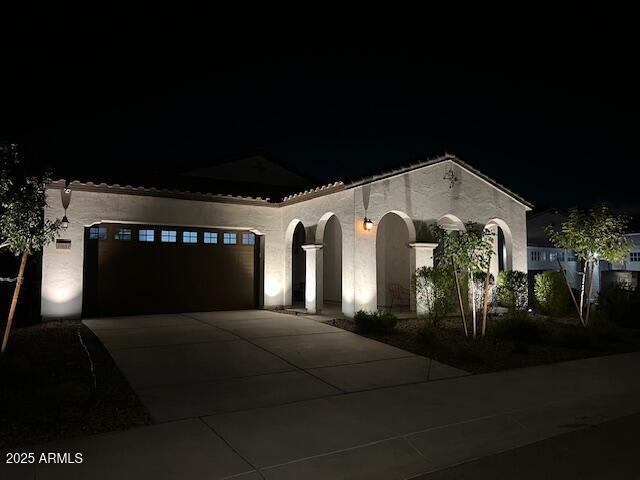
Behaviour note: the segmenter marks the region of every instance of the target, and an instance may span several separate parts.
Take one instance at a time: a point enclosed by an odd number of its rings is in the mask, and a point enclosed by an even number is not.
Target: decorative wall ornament
[[[446,172],[443,177],[443,180],[448,180],[449,182],[449,189],[453,188],[456,183],[460,181],[459,180],[454,172],[452,167],[450,167]]]

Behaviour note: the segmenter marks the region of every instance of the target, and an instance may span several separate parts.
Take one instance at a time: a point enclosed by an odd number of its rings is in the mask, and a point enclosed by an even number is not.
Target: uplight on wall
[[[364,219],[363,226],[365,230],[369,231],[373,229],[374,224],[373,220],[370,219],[366,217]]]

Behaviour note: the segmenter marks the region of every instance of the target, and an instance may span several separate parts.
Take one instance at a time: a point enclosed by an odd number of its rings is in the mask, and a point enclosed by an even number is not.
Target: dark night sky
[[[22,143],[29,163],[51,165],[59,177],[105,176],[124,169],[172,172],[259,153],[293,166],[323,181],[344,178],[451,152],[538,205],[566,206],[606,201],[636,209],[638,115],[639,111],[637,56],[623,39],[604,44],[596,40],[601,31],[582,31],[596,41],[574,40],[567,45],[533,41],[521,49],[504,36],[500,52],[476,45],[473,36],[455,44],[435,43],[419,34],[410,37],[356,32],[342,38],[325,28],[324,35],[281,34],[277,40],[263,30],[190,34],[162,28],[132,36],[116,29],[96,34],[90,26],[72,35],[62,29],[25,41],[25,33],[4,51],[11,54],[3,74],[0,138]]]

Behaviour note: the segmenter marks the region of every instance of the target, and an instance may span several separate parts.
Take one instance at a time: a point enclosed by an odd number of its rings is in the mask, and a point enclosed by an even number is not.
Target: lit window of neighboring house
[[[229,232],[225,232],[223,235],[223,243],[226,244],[236,244],[237,242],[237,238],[236,233]]]
[[[90,239],[105,240],[107,239],[107,228],[105,227],[90,227],[89,236]]]
[[[204,232],[203,237],[203,242],[206,244],[217,244],[218,242],[218,236],[217,232]]]
[[[549,252],[549,261],[556,261],[557,256],[557,252]]]
[[[139,231],[139,241],[144,242],[154,242],[154,230],[148,229],[142,229],[140,230]]]
[[[531,261],[540,261],[541,259],[540,251],[531,251]]]
[[[631,252],[630,255],[630,261],[633,262],[640,262],[640,252]]]
[[[132,230],[129,228],[117,228],[116,231],[115,235],[115,239],[118,240],[128,241],[132,239]]]
[[[255,245],[255,237],[253,233],[243,233],[242,236],[242,241],[243,245]]]
[[[177,237],[177,232],[173,230],[162,230],[161,233],[161,242],[166,243],[176,243]]]
[[[183,243],[197,243],[197,232],[193,231],[184,231],[183,234]]]

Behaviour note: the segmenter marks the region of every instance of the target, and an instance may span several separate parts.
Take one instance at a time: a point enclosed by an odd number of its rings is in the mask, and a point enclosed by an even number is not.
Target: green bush
[[[528,280],[526,272],[514,271],[501,271],[498,276],[498,301],[500,305],[507,308],[512,312],[526,310],[528,303]]]
[[[441,320],[455,309],[456,303],[456,291],[452,271],[440,268],[422,267],[417,269],[414,275],[413,282],[416,293],[416,299],[418,303],[425,305],[426,311],[426,317],[434,326],[438,326]]]
[[[556,317],[567,314],[570,310],[572,301],[565,280],[560,272],[552,271],[546,271],[535,275],[535,280],[534,291],[536,300],[541,312],[544,314]]]
[[[526,343],[533,343],[541,341],[541,330],[539,326],[525,315],[514,315],[514,316],[502,318],[495,323],[495,336],[500,339]]]
[[[367,312],[363,310],[360,310],[355,314],[354,319],[356,326],[356,331],[359,333],[389,333],[393,331],[397,323],[397,318],[391,312],[385,311]]]
[[[605,321],[612,322],[620,326],[629,327],[640,327],[640,292],[627,282],[618,282],[601,288],[598,298],[598,316]]]

